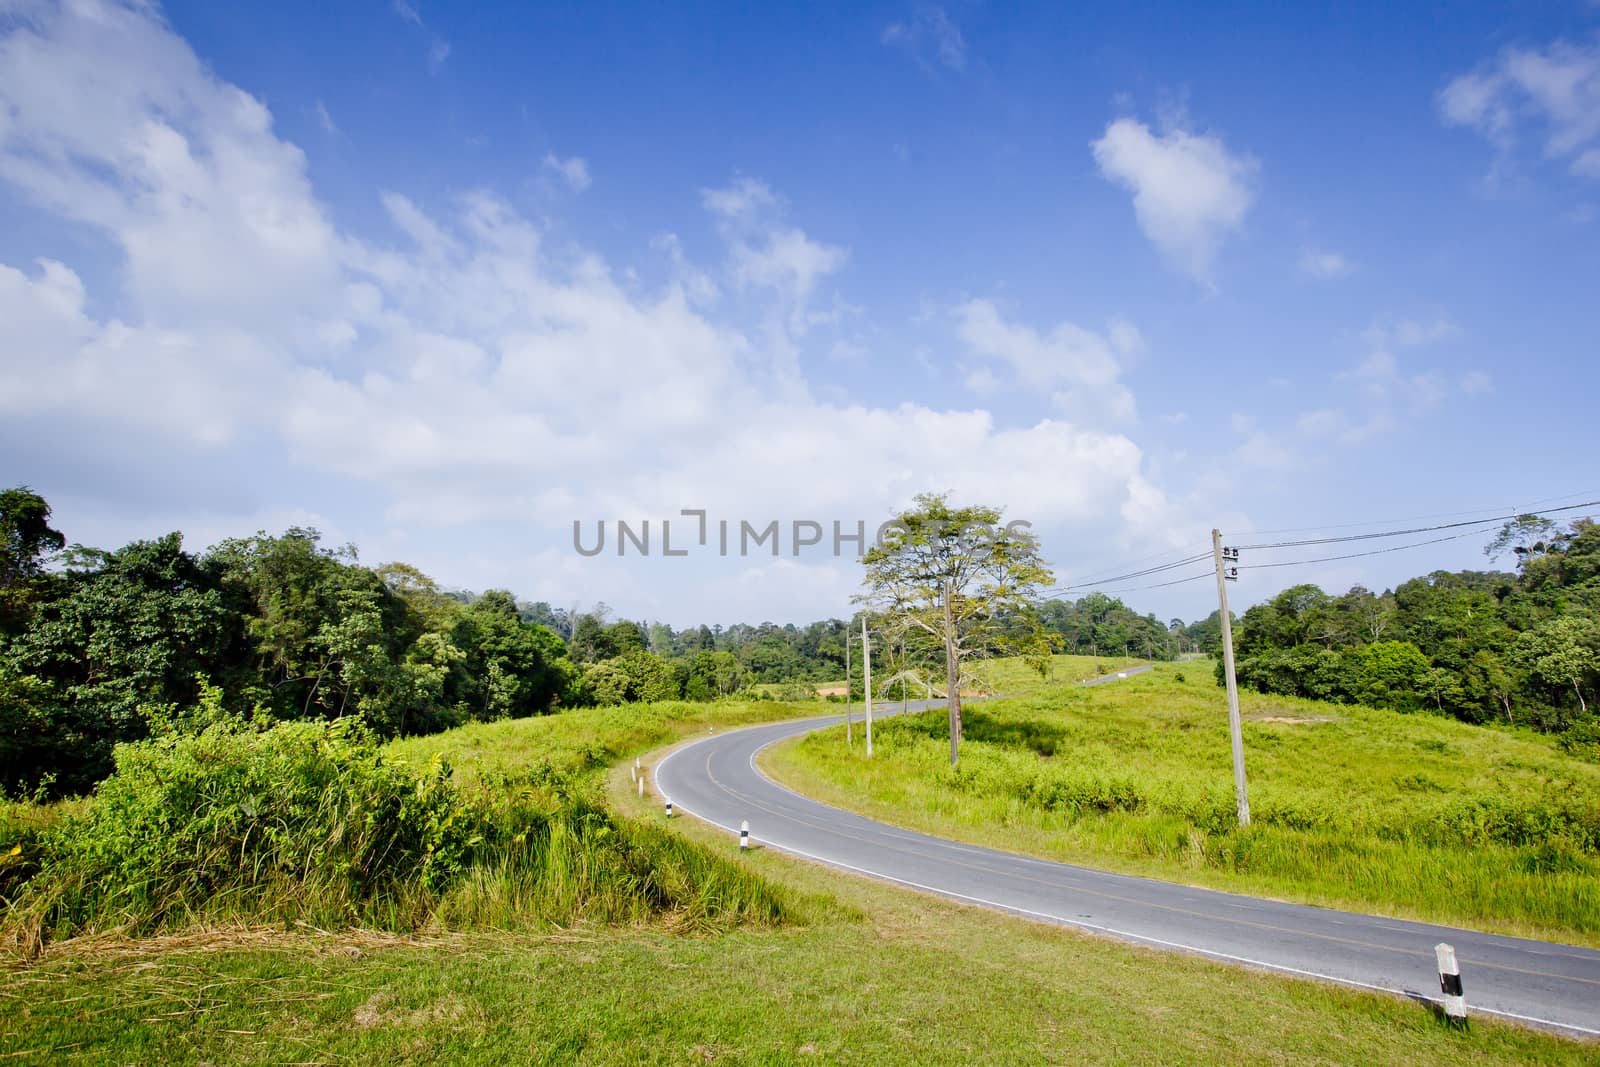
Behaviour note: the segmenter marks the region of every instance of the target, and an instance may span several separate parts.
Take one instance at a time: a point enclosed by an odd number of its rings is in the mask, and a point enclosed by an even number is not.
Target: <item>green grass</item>
[[[967,706],[961,767],[950,771],[944,711],[884,723],[875,734],[875,759],[844,745],[841,731],[826,731],[768,751],[765,764],[780,780],[808,795],[904,826],[983,845],[1211,887],[1593,945],[1600,944],[1600,766],[1568,756],[1534,733],[1469,726],[1446,719],[1252,694],[1241,695],[1253,825],[1244,831],[1235,825],[1225,703],[1207,662],[1157,665],[1155,671],[1087,690],[1058,683],[1024,698]]]
[[[390,930],[535,929],[581,921],[707,929],[747,923],[776,924],[790,917],[792,903],[742,869],[648,823],[618,819],[597,802],[597,773],[621,756],[713,724],[768,718],[785,710],[769,704],[671,704],[583,710],[565,715],[488,724],[381,748],[351,723],[281,723],[264,730],[232,722],[117,748],[117,772],[77,805],[40,806],[10,801],[0,811],[0,941],[26,958],[53,941],[115,932],[130,936],[259,923]]]
[[[979,667],[996,694],[1008,697],[1032,695],[1102,676],[1111,675],[1148,662],[1144,660],[1119,656],[1103,656],[1056,655],[1051,658],[1043,675],[1021,659],[1011,658],[996,660]]]
[[[545,776],[595,776],[625,756],[634,756],[684,736],[745,725],[827,713],[814,703],[786,703],[762,701],[727,701],[711,703],[671,702],[577,709],[547,716],[473,724],[442,733],[389,742],[384,751],[420,766],[442,757],[452,767],[457,781],[468,787],[479,784],[500,790],[508,778],[524,779]]]
[[[0,976],[0,1053],[28,1062],[606,1064],[1157,1064],[1578,1064],[1592,1062],[1595,1048],[1489,1021],[1454,1031],[1408,1001],[1167,955],[930,898],[760,850],[738,860],[793,894],[844,899],[823,922],[689,938],[649,929],[582,926],[551,935],[482,933],[418,939],[251,932],[144,944],[95,943],[62,950],[42,964]],[[654,799],[637,800],[625,769],[610,774],[610,801],[621,815],[656,816]],[[686,840],[735,856],[733,840],[688,818],[671,824]]]
[[[761,704],[614,709],[480,726],[389,747],[419,762],[445,753],[469,788],[494,789],[556,771],[586,776],[619,820],[668,830],[684,846],[725,858],[808,907],[799,922],[686,934],[656,924],[609,926],[582,920],[563,930],[484,931],[400,937],[364,931],[226,929],[144,942],[104,937],[54,944],[41,962],[0,972],[0,1055],[22,1062],[609,1064],[984,1064],[1589,1063],[1595,1048],[1485,1020],[1454,1031],[1412,1002],[1168,955],[930,898],[761,850],[742,857],[730,836],[686,818],[663,823],[654,796],[638,799],[629,772],[635,751],[770,715],[815,711]]]

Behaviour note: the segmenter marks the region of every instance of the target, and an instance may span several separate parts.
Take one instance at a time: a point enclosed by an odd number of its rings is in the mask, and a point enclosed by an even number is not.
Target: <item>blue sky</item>
[[[413,561],[443,582],[681,623],[808,619],[846,611],[857,568],[823,550],[790,551],[793,521],[880,521],[922,490],[947,490],[1032,522],[1062,580],[1205,547],[1213,525],[1229,534],[1552,505],[1600,497],[1594,405],[1600,360],[1600,7],[1589,2],[1312,10],[1304,5],[801,5],[221,4],[0,1],[0,476],[45,492],[70,539],[105,546],[179,527],[197,548],[224,536],[307,523],[379,560]],[[1434,568],[1486,565],[1476,537],[1389,555],[1246,574],[1234,596],[1245,603],[1299,580],[1381,587]],[[785,529],[781,555],[660,557],[659,528],[686,508]],[[651,520],[658,541],[650,558],[576,554],[571,524]],[[1135,608],[1194,618],[1214,606],[1205,581],[1127,594]]]

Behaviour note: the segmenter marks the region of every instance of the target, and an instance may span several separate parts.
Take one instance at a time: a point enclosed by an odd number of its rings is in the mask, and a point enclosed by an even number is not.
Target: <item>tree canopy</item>
[[[958,761],[961,730],[961,691],[972,662],[1001,654],[1020,654],[1044,668],[1050,648],[1034,609],[1039,593],[1052,582],[1052,574],[1040,556],[1036,537],[1013,526],[1001,526],[1002,511],[990,506],[951,507],[946,495],[920,494],[913,505],[886,525],[885,535],[863,555],[865,593],[855,598],[888,621],[892,633],[910,642],[929,641],[943,654],[952,764]]]

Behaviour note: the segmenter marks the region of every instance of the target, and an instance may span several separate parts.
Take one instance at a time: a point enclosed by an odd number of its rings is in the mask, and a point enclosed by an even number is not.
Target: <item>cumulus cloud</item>
[[[1252,158],[1229,151],[1220,138],[1175,128],[1158,135],[1138,120],[1123,118],[1110,123],[1102,136],[1090,145],[1102,176],[1132,192],[1139,228],[1175,267],[1202,283],[1210,284],[1215,257],[1223,241],[1241,225],[1253,199],[1253,182],[1258,166]]]
[[[967,46],[960,29],[941,6],[922,6],[917,9],[909,19],[890,23],[881,34],[881,43],[903,49],[912,55],[926,70],[935,62],[950,70],[958,72],[965,68],[967,57]]]
[[[670,237],[655,244],[676,266],[660,285],[639,285],[590,249],[548,248],[539,227],[491,190],[469,190],[442,204],[422,203],[399,190],[376,191],[392,229],[381,237],[344,230],[313,194],[303,154],[274,133],[271,114],[257,99],[214,75],[148,7],[81,0],[6,27],[0,54],[0,186],[65,224],[92,228],[117,250],[121,269],[107,273],[58,262],[0,263],[0,315],[8,336],[0,355],[0,414],[37,420],[48,448],[92,430],[115,437],[120,456],[148,456],[160,441],[193,457],[248,458],[253,485],[277,468],[281,497],[312,475],[379,501],[386,544],[408,544],[400,532],[506,523],[531,545],[518,564],[563,592],[576,564],[564,548],[573,518],[665,516],[695,505],[733,516],[878,519],[930,487],[1008,506],[1011,515],[1137,551],[1172,547],[1172,538],[1198,536],[1186,508],[1149,477],[1141,448],[1126,435],[1065,413],[1023,425],[1000,425],[988,411],[820,402],[806,383],[774,372],[770,336],[720,307],[717,288]],[[845,249],[812,238],[788,220],[782,196],[748,177],[702,194],[725,242],[731,283],[773,310],[788,331],[803,330],[820,284],[846,262]],[[991,303],[969,302],[956,318],[955,334],[978,357],[1055,393],[1133,408],[1118,373],[1143,343],[1130,323],[1113,323],[1100,333],[1065,324],[1042,331],[1008,321]],[[835,581],[772,568],[748,581],[795,599],[771,607],[782,618],[838,610]],[[446,580],[504,581],[503,562],[462,532],[431,563]],[[252,514],[296,512],[305,500],[251,501]],[[636,590],[624,573],[589,568],[585,580]],[[695,584],[678,609],[706,618],[711,607]],[[371,527],[346,532],[368,542]]]
[[[1540,142],[1544,159],[1564,163],[1573,174],[1600,179],[1600,39],[1583,45],[1557,40],[1541,48],[1509,47],[1476,70],[1455,77],[1438,92],[1437,103],[1442,119],[1448,124],[1476,129],[1505,157],[1514,151],[1519,140],[1528,136]]]

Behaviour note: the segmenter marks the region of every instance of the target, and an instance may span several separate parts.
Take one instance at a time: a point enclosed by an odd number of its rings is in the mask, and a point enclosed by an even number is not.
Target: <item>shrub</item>
[[[353,721],[282,723],[262,730],[220,721],[195,734],[173,735],[117,747],[115,771],[79,811],[25,840],[8,865],[9,884],[20,885],[3,924],[8,936],[27,952],[49,939],[110,929],[139,934],[205,920],[306,922],[319,927],[354,924],[409,930],[430,922],[508,925],[577,920],[636,921],[665,911],[690,924],[782,920],[785,904],[771,887],[700,847],[620,822],[573,787],[579,771],[542,762],[522,776],[468,793],[458,789],[442,759],[422,771],[380,751],[370,733]],[[584,767],[603,754],[597,745],[577,758]]]

